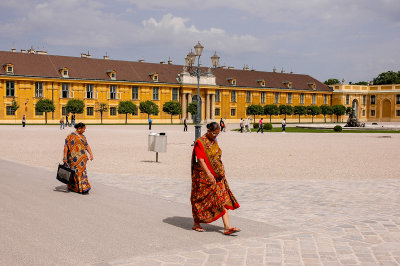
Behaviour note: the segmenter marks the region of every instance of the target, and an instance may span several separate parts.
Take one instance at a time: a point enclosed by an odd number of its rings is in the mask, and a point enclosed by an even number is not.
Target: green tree
[[[333,111],[332,106],[326,105],[322,105],[320,106],[321,114],[325,115],[324,116],[324,121],[326,124],[326,115],[332,115],[333,113]]]
[[[309,105],[311,106],[307,106],[307,114],[312,116],[312,124],[313,122],[314,116],[321,114],[321,111],[319,106],[315,105]]]
[[[55,108],[53,101],[49,99],[41,99],[36,103],[35,107],[35,111],[40,112],[44,112],[45,114],[45,124],[47,124],[47,113],[50,112],[54,112]]]
[[[374,78],[373,81],[374,85],[378,85],[393,84],[400,84],[400,71],[398,72],[390,71],[386,71],[388,72],[384,72],[378,75],[378,77]]]
[[[141,113],[145,113],[148,114],[148,120],[151,114],[152,115],[158,115],[159,111],[158,106],[153,102],[149,100],[148,100],[144,102],[140,102],[139,108],[141,112]]]
[[[283,115],[282,114],[286,115],[285,116],[285,120],[287,115],[291,115],[293,112],[293,107],[290,105],[280,105],[279,108],[279,114]]]
[[[101,123],[102,125],[102,121],[103,113],[107,111],[108,109],[107,104],[105,103],[100,103],[98,108],[94,111],[99,112],[100,112],[101,118]]]
[[[353,111],[352,107],[346,107],[346,109],[345,113],[348,115],[353,113]]]
[[[80,114],[84,112],[84,106],[85,106],[83,101],[78,99],[70,99],[67,103],[66,105],[66,109],[67,113]]]
[[[253,105],[249,105],[246,109],[246,114],[248,115],[252,115],[254,120],[253,119],[253,123],[255,123],[255,116],[258,115],[263,115],[264,111],[262,106],[261,105],[251,104]]]
[[[354,85],[368,85],[368,82],[364,81],[361,81],[354,83]]]
[[[15,100],[14,98],[10,107],[14,114],[15,118],[15,123],[16,121],[16,112],[19,108],[19,106],[17,102]]]
[[[294,106],[293,111],[294,114],[299,116],[299,122],[300,124],[300,119],[301,115],[305,115],[307,114],[307,110],[306,106],[302,105],[297,105],[299,106]]]
[[[330,85],[340,84],[340,81],[337,79],[329,79],[323,82],[325,83],[323,84]]]
[[[119,101],[118,112],[120,114],[125,114],[125,124],[127,124],[127,118],[128,114],[136,115],[138,111],[138,109],[136,105],[130,101],[121,101],[120,103]]]
[[[176,101],[170,101],[165,103],[164,102],[163,108],[163,112],[167,113],[171,115],[171,124],[173,123],[173,119],[172,121],[173,115],[178,115],[182,113],[182,108],[180,103]]]
[[[197,102],[192,102],[188,104],[188,110],[187,108],[188,112],[192,115],[193,122],[194,121],[196,120],[197,110]]]
[[[270,105],[265,105],[264,108],[264,115],[269,115],[270,117],[270,124],[272,120],[272,115],[279,115],[279,107],[276,105],[272,104]]]
[[[333,112],[337,117],[337,123],[338,121],[340,116],[344,115],[346,112],[346,107],[343,105],[334,105],[333,107],[332,105]]]

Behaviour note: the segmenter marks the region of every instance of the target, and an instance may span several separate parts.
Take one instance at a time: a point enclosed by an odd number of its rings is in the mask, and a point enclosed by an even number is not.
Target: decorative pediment
[[[6,63],[8,64],[4,64],[3,67],[6,73],[9,74],[14,74],[14,65],[11,63]]]
[[[67,67],[63,67],[59,69],[59,71],[60,75],[64,78],[69,78],[69,69]]]
[[[107,72],[106,72],[110,79],[112,80],[116,80],[116,71],[114,70],[107,70]]]
[[[261,87],[265,87],[265,80],[263,79],[259,79],[261,80],[257,80],[257,82]]]
[[[150,73],[149,74],[149,75],[154,82],[158,82],[159,81],[159,77],[158,73],[154,72]]]

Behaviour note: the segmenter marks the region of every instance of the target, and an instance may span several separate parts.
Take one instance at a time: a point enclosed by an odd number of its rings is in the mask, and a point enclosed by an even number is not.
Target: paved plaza
[[[96,158],[88,164],[88,173],[93,189],[88,196],[60,192],[64,188],[54,178],[56,167],[62,156],[63,141],[72,128],[61,131],[55,126],[29,126],[24,129],[14,126],[0,126],[0,166],[2,170],[0,201],[0,244],[7,247],[0,250],[0,265],[31,265],[74,264],[97,265],[400,265],[400,185],[397,147],[400,143],[400,135],[387,133],[361,134],[246,133],[224,132],[218,137],[230,187],[242,207],[230,213],[232,225],[240,227],[243,231],[234,236],[223,236],[221,220],[206,226],[207,232],[198,233],[191,230],[190,189],[190,158],[194,133],[193,126],[186,134],[181,126],[154,125],[154,131],[168,133],[168,152],[159,156],[160,163],[155,163],[155,154],[147,151],[147,136],[149,132],[145,126],[88,126],[86,136]],[[65,209],[58,209],[61,204],[65,204]],[[46,257],[43,252],[51,254]]]

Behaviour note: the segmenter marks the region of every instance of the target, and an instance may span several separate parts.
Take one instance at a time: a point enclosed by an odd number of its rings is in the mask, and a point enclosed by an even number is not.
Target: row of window
[[[231,102],[236,102],[237,100],[237,95],[236,91],[231,91]],[[252,102],[251,91],[247,91],[246,94],[246,102],[250,103]],[[275,91],[274,96],[274,103],[279,103],[280,93]],[[216,90],[216,97],[215,95],[216,102],[220,102],[221,100],[221,96],[220,90]],[[261,104],[267,103],[266,102],[266,92],[261,92]],[[287,96],[287,103],[290,104],[292,103],[292,93],[288,93]],[[300,104],[304,104],[304,95],[302,92],[300,95]],[[312,104],[316,104],[316,94],[312,94]],[[324,104],[328,104],[328,96],[324,94]]]
[[[376,95],[370,95],[370,103],[371,105],[375,105],[376,103]],[[362,97],[362,104],[365,105],[366,105],[367,101],[367,97],[368,96],[364,95]],[[345,99],[346,105],[348,105],[350,104],[350,95],[346,95],[346,101]],[[397,94],[396,97],[396,104],[400,104],[400,94]]]

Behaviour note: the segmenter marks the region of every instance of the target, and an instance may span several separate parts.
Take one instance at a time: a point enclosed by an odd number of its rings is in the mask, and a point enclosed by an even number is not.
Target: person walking
[[[71,125],[69,126],[75,126],[75,116],[74,112],[71,116]]]
[[[240,132],[243,133],[244,126],[244,122],[243,118],[241,118],[240,123]]]
[[[64,150],[63,157],[63,163],[68,165],[71,169],[75,171],[74,182],[67,185],[68,189],[77,193],[83,194],[87,194],[91,188],[90,184],[87,177],[86,166],[88,159],[87,153],[89,153],[89,159],[93,161],[93,154],[84,134],[86,127],[84,123],[79,123],[75,125],[76,131],[69,134],[65,140]]]
[[[223,132],[225,128],[225,124],[222,118],[220,120],[220,128],[221,132]]]
[[[260,129],[262,134],[263,132],[263,119],[262,117],[259,121],[259,130],[258,128],[257,133],[260,132]]]
[[[26,115],[23,115],[22,120],[22,127],[25,127],[26,123]]]
[[[148,122],[149,126],[149,130],[151,130],[152,122],[152,120],[149,116]]]
[[[222,217],[224,228],[224,234],[229,235],[240,231],[238,228],[230,226],[229,221],[228,209],[233,210],[239,208],[240,206],[230,189],[225,176],[225,170],[221,158],[222,152],[216,140],[216,138],[220,132],[220,127],[217,122],[207,123],[207,133],[196,140],[192,154],[191,172],[192,176],[191,202],[192,208],[192,212],[194,223],[192,229],[198,232],[205,232],[204,228],[201,227],[200,223],[210,223]]]
[[[184,132],[187,131],[187,120],[185,116],[183,123],[184,123]]]
[[[64,130],[64,117],[61,117],[60,122],[59,120],[60,124],[60,130]]]
[[[246,133],[249,132],[251,133],[250,124],[250,120],[248,116],[245,122],[245,131]]]
[[[65,122],[65,126],[70,126],[69,121],[69,115],[67,112]]]
[[[282,122],[282,132],[285,133],[286,129],[286,119],[283,119]]]

